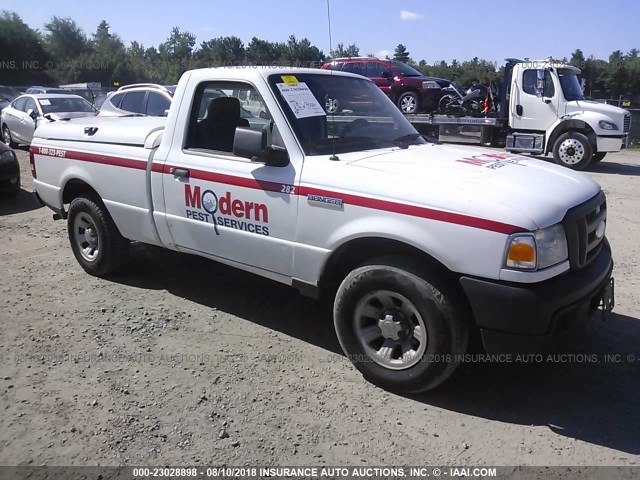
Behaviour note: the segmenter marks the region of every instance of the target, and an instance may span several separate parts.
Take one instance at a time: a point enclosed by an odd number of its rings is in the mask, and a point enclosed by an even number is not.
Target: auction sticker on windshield
[[[288,103],[293,113],[298,119],[303,118],[326,115],[324,110],[304,81],[296,84],[280,83],[276,84],[286,102]]]

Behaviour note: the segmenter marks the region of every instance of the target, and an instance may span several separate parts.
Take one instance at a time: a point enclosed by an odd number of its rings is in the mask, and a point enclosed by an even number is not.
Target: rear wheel
[[[592,159],[592,163],[596,163],[602,161],[605,157],[607,153],[608,152],[597,152],[593,154]]]
[[[407,114],[413,114],[418,112],[420,108],[420,100],[418,94],[414,92],[404,92],[399,98],[397,103],[402,113]]]
[[[582,170],[588,166],[592,158],[592,147],[588,139],[584,134],[576,132],[568,132],[559,136],[554,145],[553,152],[555,162],[563,166],[576,170]]]
[[[2,134],[4,143],[8,145],[12,148],[13,148],[17,147],[17,143],[15,143],[13,139],[10,131],[7,125],[3,123],[2,130]]]
[[[68,234],[72,250],[77,260],[85,271],[91,275],[102,276],[115,272],[123,266],[127,259],[129,248],[129,241],[122,236],[102,201],[97,195],[87,194],[75,198],[71,203],[68,216]]]
[[[345,354],[366,379],[389,390],[404,392],[418,392],[435,388],[452,374],[460,362],[460,356],[465,352],[469,334],[469,318],[458,294],[436,274],[415,268],[415,262],[399,257],[386,257],[374,260],[352,271],[340,285],[334,303],[334,322],[338,338]]]

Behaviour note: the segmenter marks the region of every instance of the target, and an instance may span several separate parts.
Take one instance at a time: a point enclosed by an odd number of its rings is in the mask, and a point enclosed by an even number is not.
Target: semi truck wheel
[[[418,95],[414,92],[409,91],[402,94],[398,99],[397,105],[404,114],[411,114],[418,113],[420,106],[420,100]]]
[[[114,272],[121,268],[127,260],[130,242],[121,235],[105,206],[97,195],[88,194],[77,197],[71,202],[68,215],[68,234],[72,250],[78,262],[87,273],[96,276],[103,276]]]
[[[587,137],[581,133],[575,132],[568,132],[559,136],[555,142],[553,152],[555,162],[563,166],[576,170],[582,170],[588,166],[591,161],[593,149]]]
[[[466,350],[469,334],[469,316],[455,291],[433,274],[417,269],[414,262],[398,257],[384,257],[372,261],[352,271],[341,283],[334,302],[334,323],[339,341],[345,354],[367,380],[389,390],[410,393],[433,389],[447,379],[454,371],[460,362],[460,357]]]
[[[607,153],[608,152],[596,152],[595,154],[594,152],[592,159],[592,163],[596,163],[602,161],[605,157]]]

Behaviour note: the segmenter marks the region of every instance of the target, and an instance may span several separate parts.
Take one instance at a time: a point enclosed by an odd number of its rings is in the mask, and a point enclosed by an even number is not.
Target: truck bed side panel
[[[62,208],[64,188],[70,186],[72,182],[84,182],[93,188],[100,196],[123,236],[130,239],[153,244],[160,244],[150,216],[150,206],[146,185],[146,172],[148,159],[151,150],[140,147],[108,144],[36,139],[32,145],[37,173],[37,189],[42,199],[48,204],[56,208]]]

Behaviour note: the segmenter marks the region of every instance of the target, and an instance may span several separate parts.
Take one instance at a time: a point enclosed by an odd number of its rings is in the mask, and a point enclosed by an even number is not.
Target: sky
[[[579,47],[586,55],[606,60],[612,51],[640,48],[640,0],[620,0],[609,2],[598,0],[489,0],[422,1],[412,0],[330,0],[332,43],[357,44],[362,55],[373,54],[378,56],[391,55],[398,44],[404,44],[413,60],[425,60],[428,64],[455,59],[462,61],[476,57],[501,64],[506,57],[526,58],[568,57]],[[41,29],[52,16],[71,17],[90,36],[103,18],[110,24],[112,33],[118,34],[127,46],[134,40],[148,47],[165,41],[174,25],[197,36],[196,45],[211,38],[234,35],[240,37],[246,45],[253,36],[270,41],[286,41],[291,33],[299,39],[306,37],[328,56],[330,50],[327,0],[187,0],[183,2],[159,0],[88,2],[84,0],[1,0],[0,9],[17,12],[31,28]]]

